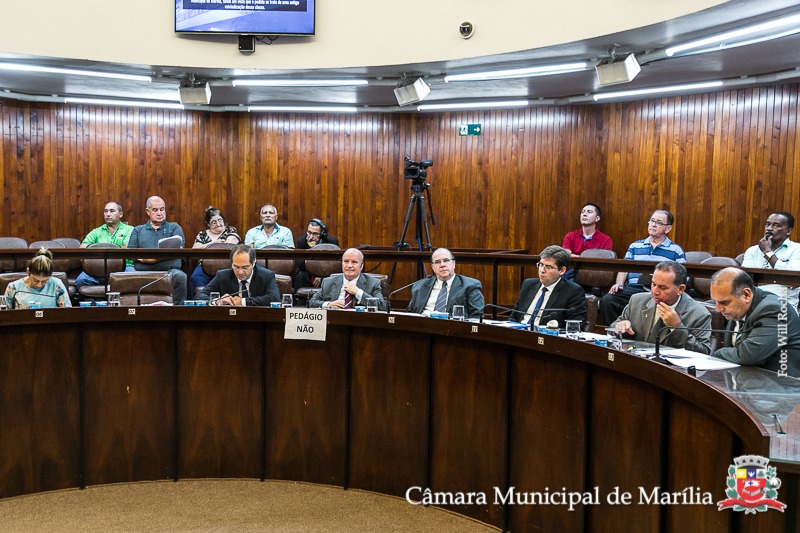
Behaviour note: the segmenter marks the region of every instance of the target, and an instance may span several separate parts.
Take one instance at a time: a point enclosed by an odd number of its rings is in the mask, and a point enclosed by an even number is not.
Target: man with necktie
[[[728,267],[717,272],[712,276],[710,291],[717,309],[728,321],[723,347],[716,350],[714,356],[742,365],[758,366],[776,372],[782,376],[800,377],[800,319],[794,307],[789,305],[786,293],[781,297],[756,287],[748,273],[738,268]]]
[[[351,309],[358,305],[366,305],[366,298],[377,298],[379,310],[386,310],[386,303],[382,294],[380,281],[368,274],[362,273],[364,262],[364,255],[359,249],[349,248],[344,253],[342,257],[342,275],[335,274],[323,279],[321,289],[316,292],[309,302],[309,307],[313,308],[336,309]]]
[[[654,271],[649,292],[634,294],[620,316],[611,326],[623,331],[628,337],[636,340],[654,343],[658,339],[662,345],[685,349],[706,354],[710,353],[711,315],[708,309],[685,293],[687,277],[686,269],[682,264],[668,259],[657,264]]]
[[[410,312],[428,315],[432,312],[443,312],[451,315],[454,304],[464,306],[466,317],[476,318],[481,316],[485,304],[481,282],[477,279],[455,274],[455,260],[451,252],[445,248],[438,248],[432,255],[432,268],[435,274],[416,282],[411,288],[412,297],[407,309]]]
[[[586,302],[586,293],[582,287],[561,277],[566,273],[570,263],[570,251],[554,245],[541,250],[538,266],[538,278],[529,278],[522,283],[517,303],[511,316],[512,320],[528,324],[532,322],[536,325],[545,324],[551,320],[556,320],[562,328],[567,320],[580,320],[583,326],[586,320],[587,309]]]
[[[214,278],[209,282],[197,296],[198,300],[208,300],[211,292],[219,292],[222,296],[215,302],[211,302],[212,305],[227,306],[270,306],[270,302],[280,302],[280,294],[274,273],[267,269],[256,265],[256,252],[249,246],[241,244],[234,247],[231,252],[232,269],[225,269],[218,271]]]

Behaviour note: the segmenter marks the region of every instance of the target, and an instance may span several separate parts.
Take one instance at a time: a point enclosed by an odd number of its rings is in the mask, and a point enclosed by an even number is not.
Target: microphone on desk
[[[57,300],[61,296],[65,293],[59,289],[56,295],[36,293],[28,291],[16,290],[12,299],[9,303],[12,310],[17,308],[18,305],[22,305],[16,297],[17,294],[28,294],[33,295],[39,297],[52,298]]]
[[[221,295],[220,297],[213,299],[214,300],[209,299],[209,305],[212,306],[217,302],[223,298],[228,297],[238,296],[242,294],[244,292],[249,292],[244,290],[241,290],[234,293],[230,294]]]
[[[498,305],[486,303],[484,306],[484,310],[488,307],[495,309],[497,309],[511,313],[517,311],[516,309]],[[479,322],[483,324],[484,317],[482,312]]]
[[[544,323],[545,317],[557,312],[567,312],[574,311],[576,307],[572,307],[568,308],[546,308],[540,310],[541,314],[539,321],[540,324]],[[513,313],[518,312],[522,314],[524,320],[524,315],[528,313],[518,310],[518,309],[501,306],[494,304],[485,304],[485,307],[490,307]],[[534,326],[535,317],[531,316],[531,320],[528,324],[528,329],[533,332]],[[481,314],[481,324],[483,321],[483,317]]]
[[[675,330],[681,330],[691,332],[698,332],[721,333],[725,334],[734,332],[724,329],[700,328],[678,327],[672,328],[665,325],[656,335],[655,350],[654,354],[649,358],[664,362],[664,358],[660,354],[660,346]],[[746,328],[740,330],[735,334],[740,335],[762,326],[760,322]],[[669,330],[667,334],[662,336],[662,334],[665,330]]]
[[[397,293],[398,293],[414,285],[418,281],[414,281],[396,290],[391,292],[386,300],[387,306],[387,313],[391,313],[391,297]]]
[[[165,275],[142,286],[139,290],[137,294],[137,306],[141,306],[141,295],[143,290],[165,279],[171,275],[171,272],[167,272]]]

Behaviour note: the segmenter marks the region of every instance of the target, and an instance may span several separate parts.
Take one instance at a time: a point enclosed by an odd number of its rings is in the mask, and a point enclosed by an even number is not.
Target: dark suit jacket
[[[315,292],[308,305],[311,308],[320,308],[324,302],[337,300],[342,288],[344,278],[343,274],[334,274],[324,279],[320,289]],[[355,301],[359,305],[366,305],[366,299],[371,297],[378,299],[378,308],[381,310],[386,310],[386,304],[381,291],[381,282],[368,274],[362,273],[356,281],[356,286],[364,292],[361,299]]]
[[[305,234],[296,240],[296,249],[309,249],[307,238]],[[339,242],[337,238],[333,236],[328,235],[320,240],[320,244],[327,243],[333,244],[338,246]]]
[[[785,316],[782,312],[780,299],[774,295],[756,287],[750,308],[745,317],[736,347],[732,345],[732,336],[735,324],[732,320],[727,324],[723,347],[715,351],[713,355],[741,365],[759,366],[777,372],[783,372],[789,376],[800,377],[800,318],[791,306],[787,306]],[[781,358],[784,350],[786,357],[783,368]]]
[[[478,317],[482,315],[485,304],[481,282],[476,279],[456,274],[449,290],[447,299],[446,312],[451,315],[453,305],[464,305],[466,317]],[[434,274],[415,283],[411,288],[412,297],[407,309],[409,312],[422,313],[429,298],[437,278]]]
[[[269,306],[271,302],[279,302],[281,298],[274,272],[257,265],[249,286],[249,297],[247,301],[247,306]],[[211,292],[219,292],[220,295],[237,293],[240,289],[240,283],[231,269],[224,269],[219,271],[197,296],[198,300],[208,300]]]
[[[556,285],[541,315],[542,326],[551,320],[556,320],[562,328],[566,325],[566,320],[580,320],[584,327],[586,320],[587,311],[585,290],[580,286],[567,280],[561,279]],[[537,278],[529,278],[522,283],[517,303],[511,316],[511,320],[521,321],[541,286],[541,281]],[[551,308],[572,309],[571,311],[557,311],[545,312]]]

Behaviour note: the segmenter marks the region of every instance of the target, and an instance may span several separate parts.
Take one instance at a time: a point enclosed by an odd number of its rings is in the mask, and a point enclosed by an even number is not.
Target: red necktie
[[[345,298],[345,302],[344,309],[348,309],[353,307],[353,296],[350,292],[346,292]]]

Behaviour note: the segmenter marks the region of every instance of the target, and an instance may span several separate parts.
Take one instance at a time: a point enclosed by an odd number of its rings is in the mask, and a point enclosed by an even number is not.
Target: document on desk
[[[512,329],[526,330],[531,328],[529,324],[524,324],[519,322],[487,319],[484,319],[483,323],[487,324]]]
[[[738,364],[697,352],[676,348],[662,348],[660,350],[662,356],[671,363],[682,368],[688,368],[693,365],[697,370],[717,370],[735,368],[739,366]]]

